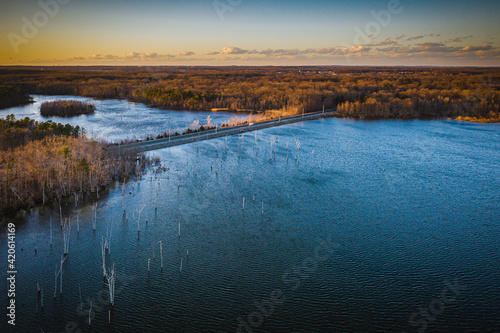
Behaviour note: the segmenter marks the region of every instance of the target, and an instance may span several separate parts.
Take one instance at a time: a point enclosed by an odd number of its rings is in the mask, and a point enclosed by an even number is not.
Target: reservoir
[[[444,121],[399,120],[363,121],[332,118],[294,124],[149,152],[161,158],[162,168],[154,167],[140,179],[114,185],[103,193],[75,204],[71,198],[63,204],[61,217],[71,219],[68,256],[63,264],[62,293],[58,274],[64,243],[58,206],[43,206],[3,218],[1,223],[0,258],[7,258],[6,224],[16,224],[16,332],[419,332],[500,332],[498,275],[500,268],[500,125]],[[116,100],[96,101],[95,115],[51,120],[86,127],[87,133],[113,142],[165,131],[165,123],[172,128],[184,128],[198,118],[202,125],[209,115],[218,123],[228,120],[233,114],[160,110]],[[105,252],[106,269],[116,268],[115,306],[109,305],[109,290],[103,277],[102,243],[109,244]],[[42,121],[35,104],[0,111],[0,118],[13,112],[18,119],[26,116]],[[0,295],[7,295],[7,283],[0,284]],[[55,97],[35,96],[37,103]],[[6,321],[0,331],[8,332]],[[37,281],[44,295],[37,293]]]

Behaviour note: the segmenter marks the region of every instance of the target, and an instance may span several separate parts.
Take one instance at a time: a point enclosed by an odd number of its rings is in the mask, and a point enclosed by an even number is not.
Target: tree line
[[[42,103],[40,110],[41,115],[46,116],[54,116],[67,117],[85,114],[91,114],[95,111],[95,107],[93,103],[85,102],[74,100],[56,100]]]
[[[490,113],[497,114],[500,110],[500,68],[443,68],[433,69],[422,67],[341,67],[315,66],[311,67],[66,67],[43,69],[35,67],[13,68],[0,71],[0,78],[8,84],[36,94],[62,94],[86,96],[98,98],[122,98],[161,108],[192,110],[210,110],[216,108],[261,112],[273,110],[289,114],[338,108],[340,116],[374,118],[394,118],[489,117]]]
[[[13,114],[12,114],[0,119],[0,149],[5,150],[24,145],[32,141],[40,140],[46,137],[55,135],[60,136],[71,136],[76,138],[84,133],[84,129],[79,126],[73,126],[69,124],[64,124],[53,122],[51,120],[44,122],[38,122],[27,117],[17,120]]]
[[[28,104],[33,102],[28,92],[28,91],[16,86],[0,86],[0,109],[23,105]]]

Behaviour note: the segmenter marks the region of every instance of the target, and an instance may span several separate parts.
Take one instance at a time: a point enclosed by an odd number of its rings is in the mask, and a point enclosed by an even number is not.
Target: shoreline
[[[62,96],[75,97],[90,98],[94,100],[100,101],[115,100],[126,101],[130,103],[138,104],[142,104],[149,108],[154,108],[164,110],[172,111],[176,111],[183,112],[181,111],[196,112],[221,112],[235,114],[241,114],[264,113],[268,111],[258,111],[246,109],[215,108],[209,109],[200,108],[198,109],[186,109],[178,107],[166,107],[158,104],[148,103],[124,97],[111,97],[107,98],[91,96],[87,95],[69,94],[36,94],[38,93],[30,94],[30,98],[32,96]],[[5,110],[10,108],[19,107],[35,103],[33,99],[30,102],[26,103],[19,104],[6,107],[0,107],[0,111]],[[81,113],[84,114],[92,114],[90,113]]]
[[[100,101],[113,100],[124,100],[130,103],[142,104],[149,108],[154,108],[164,110],[180,112],[188,111],[189,112],[220,112],[234,114],[264,114],[267,112],[277,112],[277,110],[258,111],[244,110],[239,111],[237,110],[226,108],[200,109],[188,110],[172,107],[168,108],[155,104],[150,104],[139,101],[133,100],[123,97],[106,98],[80,95],[50,94],[30,94],[30,97],[34,95],[45,96],[71,96],[89,98]],[[339,115],[335,115],[332,117],[343,119],[366,120],[374,121],[383,120],[452,120],[471,123],[492,124],[500,124],[500,118],[493,120],[490,118],[481,118],[465,116],[458,116],[454,118],[442,116],[443,117],[417,117],[413,118],[397,117],[370,117],[362,116],[356,117]],[[33,99],[30,102],[4,108],[0,108],[0,111],[35,103]],[[65,118],[72,117],[70,116],[66,116]],[[84,114],[86,115],[92,115],[91,114]]]
[[[464,117],[460,116],[456,118],[453,120],[464,122],[474,123],[487,124],[500,124],[500,117],[498,118],[486,118],[468,117]]]

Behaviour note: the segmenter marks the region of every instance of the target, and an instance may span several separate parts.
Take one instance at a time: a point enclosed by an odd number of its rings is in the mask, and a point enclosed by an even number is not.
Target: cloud
[[[415,36],[407,38],[406,41],[412,41],[420,39],[427,37],[440,37],[441,35],[442,34],[437,34],[431,33],[433,34],[427,34]]]
[[[399,40],[400,40],[405,37],[407,36],[405,34],[401,34],[403,35],[398,36],[394,39]]]
[[[105,54],[95,54],[90,57],[91,60],[104,60],[117,59],[118,57],[113,55]]]
[[[260,54],[269,55],[273,54],[274,50],[272,50],[268,48],[269,49],[263,50],[259,52]]]
[[[488,51],[493,50],[493,47],[491,45],[485,44],[487,45],[479,46],[474,46],[468,45],[460,49],[460,51],[469,52],[484,51]]]
[[[338,59],[342,57],[348,56],[362,60],[390,58],[395,58],[422,59],[431,55],[434,57],[439,57],[443,59],[452,57],[456,59],[493,59],[498,56],[496,52],[497,48],[490,44],[480,45],[454,46],[447,41],[443,42],[438,41],[432,42],[422,42],[414,44],[410,43],[398,42],[406,39],[404,34],[393,38],[387,38],[381,41],[355,45],[330,47],[298,49],[299,48],[287,49],[275,49],[271,48],[260,50],[251,50],[233,46],[224,47],[221,51],[207,51],[203,53],[209,61],[221,61],[225,62],[246,61],[270,61],[289,60],[308,61],[307,58],[316,61],[324,61]],[[433,35],[437,37],[436,33],[426,35],[414,36],[407,39],[417,40]],[[179,55],[186,56],[195,54],[193,52],[184,52]],[[128,56],[140,57],[144,58],[146,56],[132,53]],[[188,58],[191,60],[200,60],[202,59]],[[252,58],[251,55],[257,55]],[[162,56],[158,55],[158,59]]]
[[[178,54],[180,56],[191,56],[195,55],[195,53],[191,51],[185,51]]]
[[[120,57],[123,59],[139,59],[141,55],[141,53],[135,52],[132,52],[125,54]]]
[[[130,52],[117,57],[120,59],[128,60],[133,59],[140,60],[161,59],[166,59],[175,57],[176,56],[168,54],[160,55],[159,55],[155,52],[146,53],[134,52]]]
[[[442,43],[417,43],[417,49],[422,52],[434,52],[447,53],[456,52],[457,54],[462,53],[472,52],[476,52],[481,51],[479,52],[491,51],[497,49],[490,45],[486,44],[481,46],[468,45],[464,47],[455,47],[447,46]]]
[[[322,49],[317,49],[319,50],[311,49],[302,50],[296,49],[268,49],[257,52],[260,54],[268,56],[276,56],[280,57],[285,56],[290,56],[305,55],[314,53],[327,54],[329,49],[324,48]]]
[[[371,43],[363,44],[361,45],[368,46],[379,46],[394,45],[398,45],[398,42],[394,41],[389,38],[387,38],[383,41],[382,41],[375,43]]]
[[[474,37],[472,35],[468,35],[466,36],[460,36],[450,40],[447,41],[449,42],[458,43],[463,41],[469,38],[470,38]]]
[[[218,54],[225,55],[254,54],[263,55],[267,57],[289,57],[306,56],[308,57],[322,55],[338,56],[347,54],[348,53],[358,53],[367,52],[371,50],[370,46],[377,45],[375,44],[359,44],[351,47],[337,48],[332,47],[300,49],[273,49],[269,48],[261,51],[254,50],[250,51],[234,47],[226,47]],[[391,41],[388,39],[377,44],[379,45],[397,45],[397,42]],[[215,55],[218,53],[209,51],[204,53],[207,55]]]
[[[366,52],[372,49],[368,47],[363,46],[365,45],[358,44],[360,45],[355,45],[348,49],[348,52],[351,53],[355,53]]]
[[[452,59],[452,58],[464,60],[483,59],[491,59],[498,58],[500,51],[493,46],[488,44],[476,46],[470,45],[457,47],[451,46],[441,42],[423,42],[418,44],[414,47],[408,46],[399,46],[382,48],[378,48],[377,51],[376,56],[387,56],[397,58],[411,57],[416,59],[418,58],[422,58],[429,54],[433,54],[433,56],[443,57],[443,59]],[[368,53],[369,57],[375,53]]]
[[[376,46],[395,45],[398,45],[398,42],[391,40],[390,38],[386,38],[386,40],[376,43]]]
[[[410,53],[411,49],[410,47],[406,46],[396,46],[398,47],[393,47],[379,48],[376,50],[380,53],[393,54],[397,54]]]
[[[324,54],[335,54],[339,52],[340,50],[335,48],[331,48],[332,47],[328,48],[312,49],[308,49],[304,50],[304,53],[308,53],[313,54],[311,53]]]
[[[458,45],[451,41],[431,41],[416,43],[406,42],[405,36],[401,35],[380,41],[354,45],[338,45],[334,47],[278,49],[248,50],[233,46],[224,48],[220,51],[207,51],[203,53],[206,57],[192,57],[196,53],[189,51],[179,53],[180,57],[172,60],[176,55],[166,54],[134,52],[129,52],[122,55],[100,54],[95,54],[91,56],[69,58],[64,60],[68,62],[89,63],[124,64],[160,64],[164,62],[175,63],[214,63],[237,64],[241,62],[248,62],[266,64],[276,63],[285,64],[301,63],[305,64],[318,63],[342,63],[347,56],[361,63],[381,62],[390,63],[395,57],[399,63],[404,64],[417,63],[432,58],[440,61],[444,64],[450,64],[458,61],[462,63],[493,63],[500,58],[500,48],[488,42],[483,45]],[[56,63],[62,60],[52,59],[44,61]],[[466,36],[457,38],[471,38]]]
[[[323,55],[338,56],[345,55],[348,53],[360,53],[367,52],[371,50],[370,45],[360,44],[349,47],[339,48],[330,47],[326,48],[311,48],[302,50],[298,49],[275,49],[277,50],[268,49],[260,51],[259,54],[270,56],[300,56],[298,55],[306,56]]]
[[[406,41],[411,41],[421,39],[425,37],[424,35],[421,35],[412,37],[406,39]]]
[[[237,47],[231,46],[229,47],[224,47],[220,52],[220,53],[225,54],[242,54],[249,53],[249,51],[248,50],[244,50]]]
[[[423,47],[433,47],[444,46],[444,44],[439,42],[440,43],[434,42],[420,42],[422,43],[418,43],[417,45]]]
[[[164,60],[176,57],[175,55],[167,54],[158,54],[155,52],[144,53],[136,52],[130,52],[119,56],[107,54],[96,54],[89,57],[74,57],[69,60],[83,61],[88,60],[88,61],[97,60]]]
[[[443,43],[429,42],[421,42],[423,43],[418,43],[416,47],[411,50],[410,52],[415,53],[449,53],[458,51],[461,48],[447,46]]]
[[[282,56],[294,56],[306,54],[310,53],[314,53],[309,49],[307,50],[291,49],[279,49],[271,50],[273,49],[269,49],[258,52],[261,54],[267,55]]]

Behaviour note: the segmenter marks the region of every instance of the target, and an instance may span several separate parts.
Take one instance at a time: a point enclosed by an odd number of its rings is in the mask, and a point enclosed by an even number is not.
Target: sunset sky
[[[321,1],[205,0],[163,1],[101,0],[17,0],[1,2],[0,7],[0,65],[432,65],[500,66],[500,0],[469,0],[465,1],[439,0],[379,0]]]

